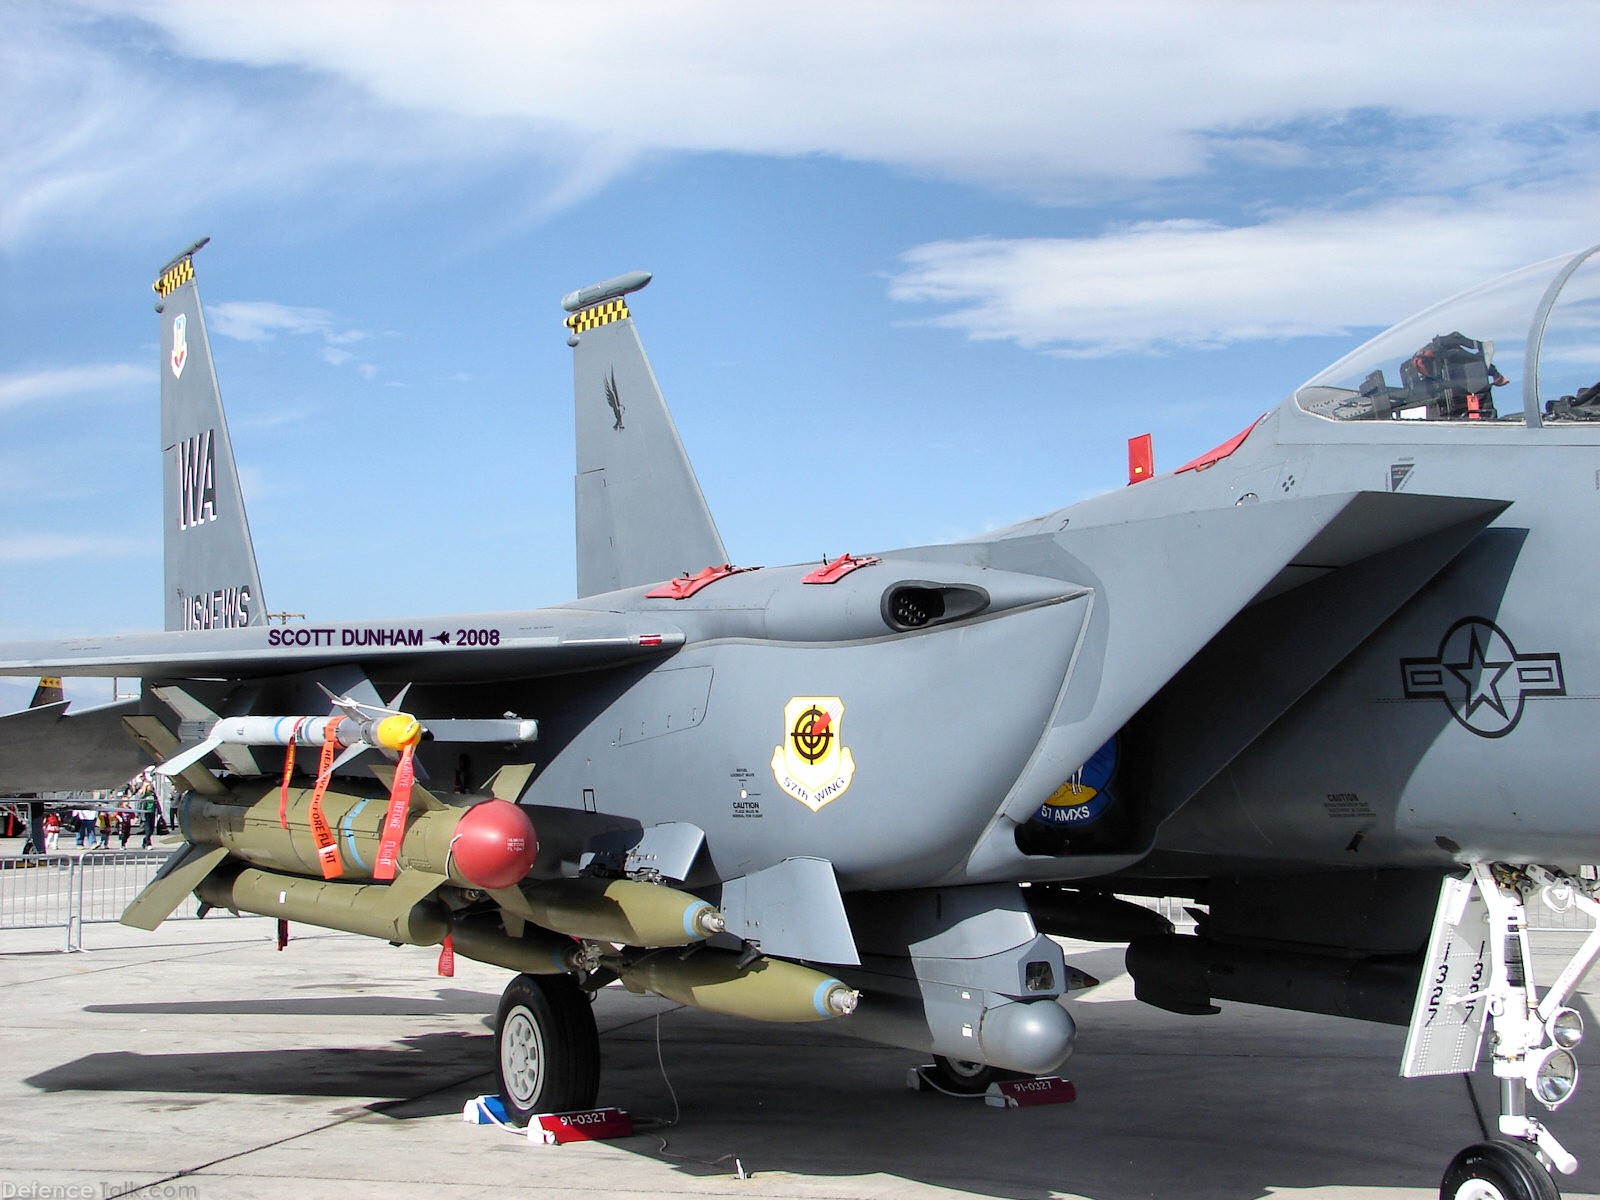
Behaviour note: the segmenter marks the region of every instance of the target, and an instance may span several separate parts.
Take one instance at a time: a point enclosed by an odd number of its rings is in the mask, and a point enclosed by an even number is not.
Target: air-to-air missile
[[[408,713],[373,709],[336,696],[334,702],[342,711],[328,716],[241,716],[221,718],[213,723],[202,740],[163,762],[156,770],[164,775],[177,775],[210,753],[236,747],[304,746],[317,748],[330,744],[347,754],[371,748],[398,754],[430,734],[454,742],[523,743],[537,738],[537,721],[512,717],[486,720],[430,720],[425,726]]]

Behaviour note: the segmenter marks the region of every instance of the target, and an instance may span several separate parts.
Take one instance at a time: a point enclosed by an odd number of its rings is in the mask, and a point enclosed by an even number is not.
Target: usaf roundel
[[[1401,659],[1403,691],[1406,699],[1442,699],[1456,722],[1472,733],[1487,739],[1508,735],[1520,722],[1527,697],[1566,695],[1561,656],[1554,652],[1520,653],[1503,630],[1487,618],[1469,617],[1456,621],[1446,632],[1434,657]]]
[[[794,697],[785,705],[783,723],[785,733],[782,743],[775,748],[771,762],[772,771],[779,786],[814,812],[841,795],[849,788],[855,768],[852,753],[843,743],[842,723],[845,707],[839,697]]]

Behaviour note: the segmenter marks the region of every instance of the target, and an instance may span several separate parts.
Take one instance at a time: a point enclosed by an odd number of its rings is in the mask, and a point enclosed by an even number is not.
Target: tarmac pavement
[[[492,1015],[510,972],[458,958],[453,979],[436,976],[434,952],[299,927],[287,951],[274,950],[271,921],[217,918],[169,923],[153,935],[105,924],[85,927],[85,953],[62,954],[59,929],[0,933],[0,1199],[131,1196],[185,1200],[364,1198],[731,1196],[804,1200],[956,1197],[1229,1200],[1433,1197],[1450,1156],[1480,1137],[1460,1078],[1405,1081],[1396,1075],[1404,1030],[1227,1003],[1218,1017],[1182,1018],[1134,1002],[1118,948],[1069,942],[1067,960],[1107,982],[1073,998],[1079,1048],[1063,1070],[1079,1090],[1075,1104],[1007,1111],[905,1088],[916,1054],[855,1041],[821,1026],[773,1026],[716,1017],[611,987],[595,1005],[605,1058],[600,1102],[629,1110],[640,1132],[619,1141],[548,1147],[459,1117],[467,1100],[494,1089]],[[1564,1194],[1594,1197],[1600,1185],[1600,1091],[1591,1085],[1549,1120],[1553,1131],[1585,1163]],[[1495,1111],[1493,1080],[1481,1069],[1476,1084],[1491,1121]]]

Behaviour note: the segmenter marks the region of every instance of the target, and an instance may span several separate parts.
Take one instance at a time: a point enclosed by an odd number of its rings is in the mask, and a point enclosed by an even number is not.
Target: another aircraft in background
[[[192,891],[209,903],[463,954],[516,969],[496,1019],[501,1088],[515,1118],[594,1103],[601,1060],[588,994],[610,980],[712,1010],[772,1021],[834,1020],[841,1031],[935,1054],[944,1087],[979,1090],[1004,1073],[1047,1074],[1072,1051],[1071,972],[1051,934],[1123,942],[1140,999],[1182,1013],[1233,1000],[1410,1025],[1406,1073],[1471,1072],[1489,1020],[1504,1139],[1469,1146],[1445,1171],[1445,1196],[1546,1197],[1576,1164],[1528,1107],[1529,1094],[1553,1109],[1575,1088],[1581,1021],[1566,999],[1600,948],[1595,936],[1542,996],[1529,974],[1523,904],[1544,888],[1600,917],[1583,865],[1600,862],[1593,730],[1600,715],[1600,566],[1596,562],[1600,276],[1592,251],[1538,265],[1428,311],[1369,342],[1212,452],[1160,476],[1136,438],[1127,488],[976,539],[782,567],[732,566],[639,343],[628,300],[650,277],[631,273],[565,297],[576,378],[578,599],[536,611],[322,625],[269,625],[193,274],[193,247],[160,272],[167,632],[0,647],[0,673],[140,676],[142,697],[92,719],[0,718],[0,786],[34,789],[124,780],[149,757],[190,792],[180,811],[186,843],[123,919],[153,929]],[[1196,933],[1184,936],[1128,895],[1188,897],[1206,906]]]

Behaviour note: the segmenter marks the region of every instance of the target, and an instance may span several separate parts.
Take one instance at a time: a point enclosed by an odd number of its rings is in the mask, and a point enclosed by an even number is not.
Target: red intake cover
[[[510,887],[522,880],[533,864],[538,850],[536,834],[529,817],[516,804],[500,799],[490,799],[468,809],[458,823],[452,845],[453,860],[460,875],[476,887],[492,890]]]

